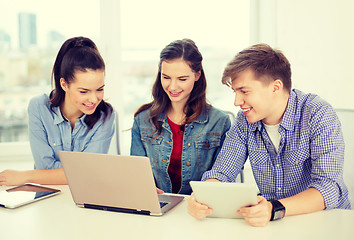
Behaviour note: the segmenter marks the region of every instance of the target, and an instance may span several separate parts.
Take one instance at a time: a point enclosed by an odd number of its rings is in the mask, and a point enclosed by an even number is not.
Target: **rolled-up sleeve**
[[[341,205],[340,201],[342,192],[345,192],[343,188],[344,184],[343,180],[344,152],[345,145],[340,122],[333,109],[331,108],[322,108],[313,119],[311,124],[313,127],[311,133],[311,144],[310,144],[312,164],[311,177],[312,181],[310,183],[309,187],[312,187],[318,190],[322,195],[324,199],[326,209],[330,209],[335,208]]]

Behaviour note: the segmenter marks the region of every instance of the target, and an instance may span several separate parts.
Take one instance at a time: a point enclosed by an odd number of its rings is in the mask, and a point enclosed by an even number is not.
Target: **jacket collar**
[[[208,121],[209,116],[208,115],[208,110],[204,110],[201,114],[194,122],[202,124],[206,124]],[[164,113],[162,113],[158,116],[157,121],[162,122],[163,122],[163,125],[168,124],[167,115]]]

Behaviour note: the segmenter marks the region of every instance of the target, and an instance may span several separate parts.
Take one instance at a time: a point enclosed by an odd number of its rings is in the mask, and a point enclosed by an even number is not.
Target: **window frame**
[[[105,90],[108,101],[115,107],[115,109],[118,113],[122,112],[123,108],[122,104],[118,104],[121,102],[121,94],[119,94],[122,85],[121,68],[121,41],[120,36],[121,30],[120,21],[120,11],[121,5],[120,0],[100,0],[100,38],[98,45],[101,53],[106,63],[106,86]],[[29,161],[33,161],[32,155],[29,142],[5,142],[0,144],[0,161],[21,161],[25,160]],[[259,14],[260,8],[259,0],[250,0],[251,5],[250,12],[252,19],[257,14]],[[260,21],[250,21],[251,28],[259,29],[258,25]],[[128,134],[123,131],[119,131],[117,135]],[[252,39],[252,35],[258,34],[253,31],[251,34],[251,41]],[[122,154],[128,154],[130,153],[122,152]]]

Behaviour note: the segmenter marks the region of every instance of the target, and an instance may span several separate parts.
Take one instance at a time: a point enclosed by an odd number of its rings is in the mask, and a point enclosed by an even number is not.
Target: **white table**
[[[251,227],[242,219],[217,219],[209,218],[199,221],[189,216],[186,210],[186,200],[162,217],[155,217],[104,211],[79,208],[73,202],[68,186],[50,186],[62,190],[62,194],[15,209],[8,209],[0,208],[0,240],[17,239],[103,239],[189,239],[264,239],[313,239],[318,240],[329,239],[342,240],[354,239],[354,210],[330,210],[299,216],[287,217],[279,221],[272,222],[262,228]],[[7,187],[0,187],[1,190]]]

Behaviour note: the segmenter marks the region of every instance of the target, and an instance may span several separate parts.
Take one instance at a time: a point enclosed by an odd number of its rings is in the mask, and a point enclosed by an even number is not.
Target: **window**
[[[0,148],[14,154],[18,146],[27,146],[15,142],[28,142],[27,115],[28,100],[41,93],[49,93],[52,88],[50,77],[55,57],[63,41],[72,36],[86,36],[95,41],[106,62],[106,98],[119,111],[121,131],[132,127],[133,115],[139,106],[151,100],[151,88],[156,76],[160,50],[175,39],[190,38],[195,41],[204,58],[203,63],[208,83],[207,97],[210,103],[219,108],[228,110],[232,108],[233,93],[229,89],[229,95],[224,91],[227,87],[220,84],[223,68],[233,55],[249,44],[249,1],[239,0],[222,0],[211,2],[201,0],[191,1],[186,0],[172,1],[154,0],[150,1],[128,0],[97,0],[88,2],[81,0],[71,1],[67,0],[55,1],[35,0],[31,1],[21,0],[16,1],[0,0],[0,139]],[[121,142],[122,154],[128,154],[130,145],[130,131],[123,132]],[[6,143],[16,144],[10,149]]]
[[[221,109],[235,111],[233,104],[233,94],[232,90],[221,84],[221,78],[225,65],[236,53],[249,44],[249,12],[250,5],[249,1],[236,0],[205,1],[201,0],[195,1],[182,0],[176,1],[152,0],[154,1],[120,0],[120,38],[121,44],[120,75],[121,81],[119,86],[110,88],[110,95],[119,95],[121,99],[114,103],[117,110],[119,108],[121,136],[122,154],[129,154],[130,142],[130,131],[123,131],[131,128],[133,123],[133,114],[141,105],[152,100],[151,94],[152,86],[156,77],[160,51],[168,44],[176,39],[191,38],[196,44],[204,57],[203,64],[207,80],[207,99],[213,105]],[[108,83],[115,81],[117,79],[107,79]],[[114,24],[110,26],[106,31],[111,31]],[[111,61],[108,57],[105,61]],[[107,78],[109,73],[107,68]]]
[[[60,1],[53,1],[35,0],[31,1],[21,0],[16,1],[6,0],[0,0],[0,143],[7,142],[15,142],[28,141],[27,124],[27,107],[29,99],[36,95],[43,93],[49,93],[51,89],[51,72],[55,57],[61,45],[67,38],[80,35],[85,35],[97,41],[99,34],[99,0],[91,1],[89,6],[86,1],[70,1],[66,0]],[[82,12],[82,6],[86,7]]]

